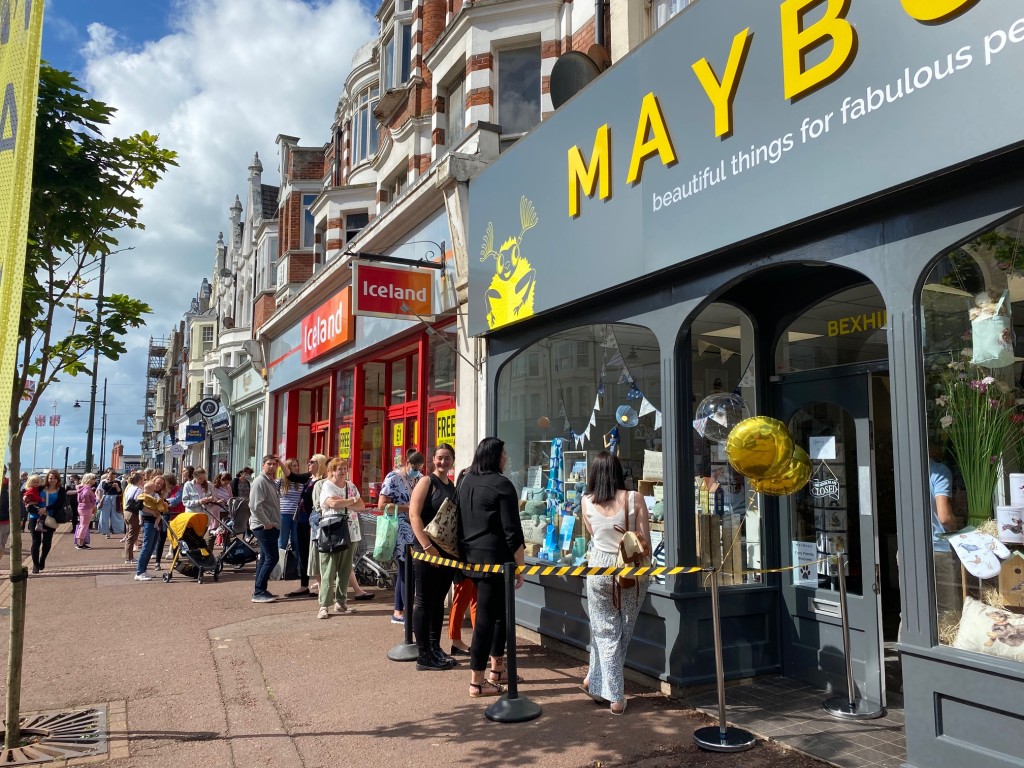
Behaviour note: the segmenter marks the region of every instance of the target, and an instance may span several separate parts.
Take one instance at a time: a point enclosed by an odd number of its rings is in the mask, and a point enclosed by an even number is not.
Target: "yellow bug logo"
[[[527,318],[534,314],[534,295],[537,275],[530,263],[521,253],[521,246],[524,234],[539,222],[533,203],[523,196],[520,205],[521,230],[518,236],[508,237],[497,251],[494,247],[494,222],[488,224],[481,251],[481,262],[493,257],[496,263],[495,271],[485,295],[488,312],[486,318],[489,329],[495,329],[519,319]]]

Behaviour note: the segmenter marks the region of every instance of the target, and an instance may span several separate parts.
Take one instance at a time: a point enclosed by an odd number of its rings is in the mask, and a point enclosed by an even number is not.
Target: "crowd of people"
[[[317,597],[317,619],[357,613],[347,594],[351,588],[355,600],[371,600],[376,594],[359,586],[353,570],[355,552],[362,535],[358,511],[366,509],[358,488],[349,479],[348,460],[312,455],[303,473],[295,460],[266,455],[257,474],[247,467],[233,476],[222,471],[211,480],[204,468],[183,467],[179,475],[137,470],[122,478],[109,469],[100,480],[91,472],[64,485],[58,471],[21,477],[24,529],[31,532],[32,573],[44,572],[55,528],[65,520],[72,522],[76,549],[90,549],[90,535],[122,536],[125,565],[134,564],[136,581],[149,581],[170,554],[165,548],[169,523],[183,512],[206,516],[207,545],[216,547],[234,499],[248,504],[248,523],[259,549],[252,598],[255,603],[276,602],[268,582],[285,567],[279,552],[294,560],[300,587],[286,594],[291,598]],[[454,479],[455,453],[453,446],[440,442],[432,452],[429,473],[423,453],[410,450],[403,464],[385,477],[378,499],[379,512],[387,508],[397,511],[398,529],[392,557],[401,563],[409,550],[479,564],[525,563],[525,541],[520,521],[519,495],[505,472],[507,457],[502,440],[490,436],[479,443],[469,466]],[[417,671],[444,671],[458,667],[458,656],[469,656],[468,696],[475,698],[501,695],[509,679],[504,665],[506,584],[504,574],[463,571],[413,559],[415,585],[413,605],[406,606],[404,580],[397,581],[392,622],[405,624],[408,609],[418,649]],[[646,580],[637,580],[636,589],[620,588],[614,576],[587,576],[586,590],[591,626],[590,664],[580,689],[588,696],[620,715],[626,710],[623,673],[625,656],[646,591]],[[627,490],[621,464],[614,454],[604,450],[593,460],[581,509],[590,540],[588,564],[600,567],[614,566],[625,531],[633,531],[650,554],[650,530],[646,505],[638,495]],[[457,511],[457,551],[445,551],[426,532],[432,520],[453,503]],[[10,490],[5,470],[0,495],[0,546],[8,539]],[[441,646],[446,600],[451,592],[447,651]],[[461,633],[467,610],[473,627],[472,642],[464,643]],[[522,574],[515,574],[515,589],[523,584]]]

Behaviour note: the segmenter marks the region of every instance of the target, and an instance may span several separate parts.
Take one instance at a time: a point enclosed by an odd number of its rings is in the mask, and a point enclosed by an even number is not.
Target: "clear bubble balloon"
[[[715,393],[704,398],[697,407],[695,415],[695,427],[708,439],[718,442],[725,442],[734,427],[750,415],[744,400],[736,394],[728,393]]]

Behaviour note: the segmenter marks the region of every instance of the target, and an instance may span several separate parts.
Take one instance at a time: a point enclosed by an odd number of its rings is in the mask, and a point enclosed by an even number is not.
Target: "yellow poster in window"
[[[442,411],[438,411],[436,415],[436,438],[438,443],[444,442],[454,446],[455,438],[456,412],[455,408]]]
[[[18,3],[3,2],[0,6],[0,87],[3,97],[0,113],[0,403],[10,403],[14,383],[27,237],[35,127],[35,107],[38,90],[41,39],[44,0],[24,0]],[[0,442],[0,460],[6,460],[6,439]]]
[[[392,427],[392,447],[400,447],[404,446],[404,422],[395,422]]]
[[[349,459],[351,452],[351,428],[345,427],[339,429],[338,438],[338,454],[341,459]]]

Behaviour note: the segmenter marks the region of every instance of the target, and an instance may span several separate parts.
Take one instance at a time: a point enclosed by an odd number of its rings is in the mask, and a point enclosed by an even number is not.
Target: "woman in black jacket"
[[[45,506],[45,511],[40,511],[41,519],[50,516],[58,520],[62,517],[66,501],[66,491],[62,483],[61,474],[52,468],[45,477],[44,484],[40,489],[40,494]],[[31,554],[33,565],[33,573],[42,572],[45,568],[46,559],[51,547],[54,530],[44,525],[38,526],[32,525],[32,537]]]
[[[459,543],[463,561],[472,564],[502,564],[514,561],[518,565],[524,564],[524,536],[521,527],[517,494],[511,481],[502,474],[507,458],[502,440],[488,436],[477,446],[472,464],[459,485]],[[494,696],[503,692],[506,630],[505,623],[505,580],[502,574],[485,574],[470,571],[466,574],[477,581],[477,617],[470,654],[471,681],[469,693],[471,697]],[[515,580],[516,590],[522,585],[524,579],[517,573]]]

